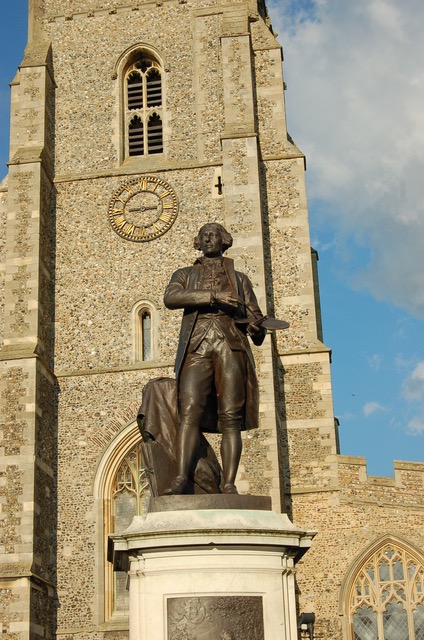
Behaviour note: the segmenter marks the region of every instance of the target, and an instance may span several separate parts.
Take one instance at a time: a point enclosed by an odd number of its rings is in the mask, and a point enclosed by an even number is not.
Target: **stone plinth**
[[[135,517],[129,528],[120,535],[110,536],[110,558],[116,570],[127,570],[129,576],[130,640],[178,640],[196,638],[207,640],[297,640],[294,572],[295,562],[309,549],[314,534],[295,527],[285,514],[278,514],[270,510],[266,498],[243,496],[172,496],[153,499],[150,511],[146,516]]]

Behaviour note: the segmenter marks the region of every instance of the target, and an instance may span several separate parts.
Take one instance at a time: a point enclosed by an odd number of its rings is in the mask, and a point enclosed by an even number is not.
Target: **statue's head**
[[[206,255],[208,255],[209,248],[209,244],[214,238],[214,248],[215,254],[218,249],[221,254],[233,245],[233,239],[231,235],[221,224],[213,222],[214,223],[207,223],[200,228],[193,244],[194,248],[201,251]]]

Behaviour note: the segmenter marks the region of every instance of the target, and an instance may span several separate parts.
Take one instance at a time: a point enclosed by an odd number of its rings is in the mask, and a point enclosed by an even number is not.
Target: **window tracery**
[[[124,77],[125,111],[126,156],[139,156],[163,153],[163,119],[162,115],[163,105],[162,77],[163,71],[159,62],[151,55],[143,51],[139,51],[132,56],[132,61],[127,67]]]
[[[394,543],[386,543],[366,561],[356,575],[352,585],[349,602],[351,625],[351,639],[356,640],[419,640],[424,637],[424,565],[410,553]]]
[[[149,494],[149,488],[147,475],[142,462],[141,442],[137,442],[122,459],[116,471],[111,484],[110,509],[110,517],[105,520],[111,524],[106,529],[106,540],[109,534],[122,532],[130,525],[134,516],[141,515],[145,511]],[[111,566],[108,565],[109,581],[112,581],[110,608],[110,617],[125,616],[128,612],[128,592],[126,588],[127,576],[126,572],[120,571],[111,572]]]

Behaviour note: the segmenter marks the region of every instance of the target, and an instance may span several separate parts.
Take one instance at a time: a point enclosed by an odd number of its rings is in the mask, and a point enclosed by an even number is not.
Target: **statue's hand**
[[[247,330],[248,333],[252,338],[257,337],[262,337],[266,331],[264,328],[259,325],[253,323],[248,325]]]
[[[213,297],[213,302],[216,304],[225,306],[230,307],[237,307],[240,302],[240,298],[235,294],[231,292],[221,291],[216,291]]]

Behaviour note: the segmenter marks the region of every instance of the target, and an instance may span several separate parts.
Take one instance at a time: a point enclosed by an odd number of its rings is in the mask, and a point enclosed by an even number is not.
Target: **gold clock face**
[[[128,180],[115,191],[109,204],[109,220],[112,227],[117,234],[128,240],[136,242],[146,242],[157,238],[166,232],[173,225],[178,213],[178,201],[175,191],[168,183],[161,179],[153,176],[144,176],[139,178]]]

